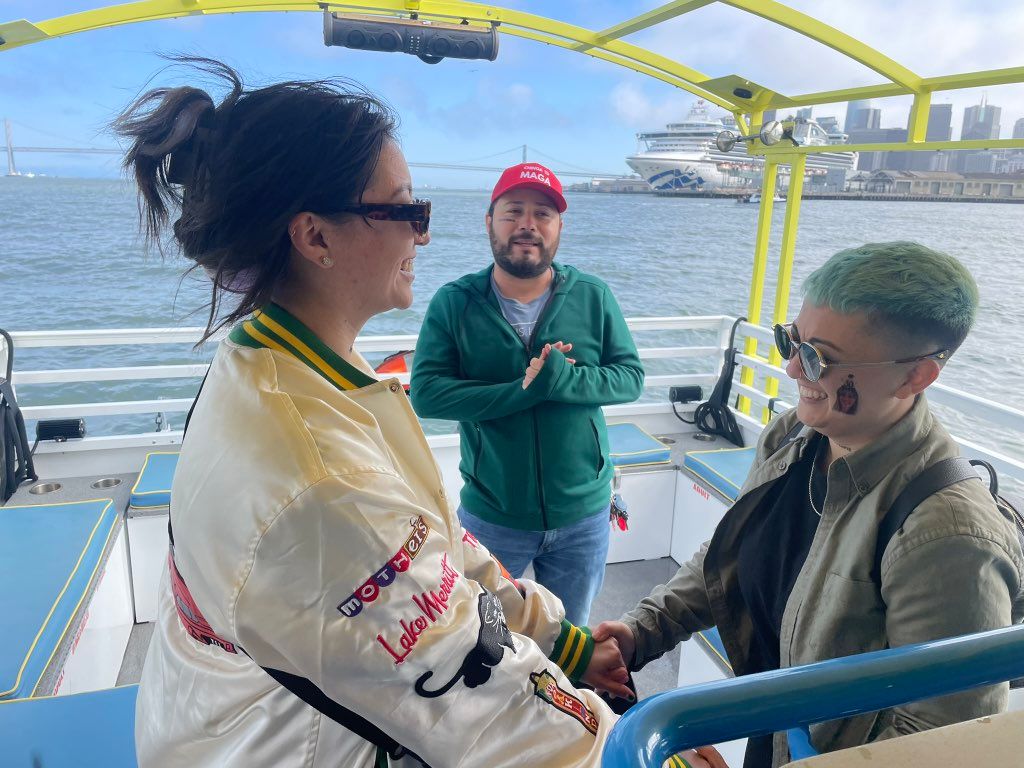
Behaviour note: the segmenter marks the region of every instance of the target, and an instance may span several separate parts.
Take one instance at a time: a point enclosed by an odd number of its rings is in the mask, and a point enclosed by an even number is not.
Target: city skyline
[[[894,170],[970,173],[1013,173],[1024,167],[1024,150],[984,150],[926,153],[907,151],[860,152],[856,168],[861,171]],[[862,144],[906,141],[910,129],[908,113],[906,127],[880,127],[880,111],[871,100],[849,102],[845,121],[849,143]],[[988,103],[987,94],[983,92],[979,104],[965,106],[960,121],[959,140],[994,140],[1002,137],[1001,107]],[[926,141],[950,141],[953,135],[954,117],[952,103],[930,104]],[[1015,133],[1024,123],[1024,118],[1015,123]]]

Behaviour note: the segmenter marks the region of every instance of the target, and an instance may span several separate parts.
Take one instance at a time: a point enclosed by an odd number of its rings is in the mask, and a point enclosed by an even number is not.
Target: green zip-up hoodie
[[[491,286],[492,266],[443,286],[431,300],[417,343],[411,382],[412,404],[420,417],[459,421],[461,444],[462,504],[470,513],[495,524],[522,530],[549,530],[571,524],[607,508],[613,468],[608,458],[607,432],[601,405],[635,401],[642,389],[644,374],[632,337],[610,289],[600,279],[556,263],[551,296],[540,316],[529,344],[524,343],[502,314]],[[554,348],[536,378],[525,391],[522,386],[528,363],[548,342],[571,342],[575,366]]]

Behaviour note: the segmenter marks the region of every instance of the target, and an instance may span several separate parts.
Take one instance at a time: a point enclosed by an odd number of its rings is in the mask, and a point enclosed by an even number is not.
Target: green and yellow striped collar
[[[374,383],[374,379],[345,360],[326,345],[304,324],[280,306],[271,303],[231,330],[229,338],[237,344],[253,348],[269,348],[293,355],[340,389],[349,390],[361,388]]]

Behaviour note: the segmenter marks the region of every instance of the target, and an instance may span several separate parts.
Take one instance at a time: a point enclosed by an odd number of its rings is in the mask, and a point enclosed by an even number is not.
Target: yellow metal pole
[[[788,308],[792,277],[792,271],[802,194],[806,161],[806,155],[794,155],[791,160],[791,171],[786,206],[780,258],[772,319],[773,324],[786,322],[788,318]],[[765,384],[765,392],[770,398],[778,395],[778,380],[774,377],[767,377]],[[781,364],[781,357],[773,344],[769,353],[769,362],[774,365]],[[765,408],[762,414],[762,421],[766,424],[771,417],[769,409]]]
[[[749,124],[746,123],[742,112],[735,112],[734,115],[736,118],[737,125],[743,135],[747,136],[759,131],[763,122],[763,110],[755,110],[750,115],[750,120]]]
[[[931,97],[931,92],[916,93],[910,113],[908,136],[908,141],[913,142],[921,142],[926,141]]]
[[[759,323],[764,295],[764,286],[767,270],[769,243],[772,222],[773,200],[775,194],[777,175],[777,162],[774,157],[767,157],[764,167],[757,230],[755,239],[754,262],[750,288],[747,316],[749,322],[755,324]],[[741,370],[741,383],[749,386],[754,382],[754,369],[744,366]],[[756,355],[757,339],[747,338],[744,351],[748,355]],[[738,407],[741,412],[750,414],[750,399],[741,395],[738,400]]]

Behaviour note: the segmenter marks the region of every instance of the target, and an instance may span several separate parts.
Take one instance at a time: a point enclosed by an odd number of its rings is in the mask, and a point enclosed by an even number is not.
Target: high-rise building
[[[1012,135],[1012,138],[1017,139],[1024,138],[1024,118],[1020,118],[1015,122]]]
[[[952,137],[952,103],[942,103],[940,104],[932,104],[929,109],[929,121],[926,139],[929,141],[950,141]]]
[[[844,124],[844,132],[849,133],[861,130],[876,130],[880,129],[881,110],[875,107],[873,100],[855,100],[848,103],[846,118]]]
[[[1000,134],[1000,124],[1001,108],[986,104],[986,99],[983,95],[981,104],[969,107],[965,110],[960,140],[975,140],[998,139]]]
[[[812,115],[813,107],[806,107],[797,110],[796,115],[797,119],[811,119]]]
[[[889,143],[906,142],[908,133],[906,129],[898,128],[888,128],[884,129],[858,129],[849,133],[849,143],[856,144]],[[892,153],[885,151],[861,151],[858,156],[857,170],[870,171],[890,168],[887,164],[888,156],[892,154],[911,154],[909,153]]]
[[[987,98],[983,95],[981,104],[965,108],[960,140],[979,140],[998,139],[1000,134],[1000,122],[1001,108],[987,104]],[[986,171],[993,158],[983,157],[985,153],[960,151],[951,158],[950,166],[952,170],[964,172],[968,171],[968,166],[979,171]]]

